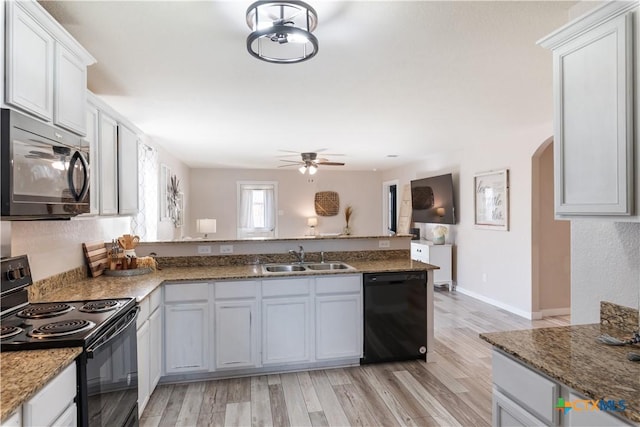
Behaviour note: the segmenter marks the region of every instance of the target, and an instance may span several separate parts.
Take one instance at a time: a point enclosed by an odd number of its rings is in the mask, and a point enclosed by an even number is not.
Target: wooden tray
[[[132,276],[143,275],[152,272],[152,269],[148,267],[142,268],[123,270],[110,270],[108,269],[104,270],[104,275],[107,276],[125,277]]]

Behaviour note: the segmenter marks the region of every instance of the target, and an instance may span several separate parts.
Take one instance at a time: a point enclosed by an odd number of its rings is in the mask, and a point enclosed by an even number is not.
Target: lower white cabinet
[[[316,359],[320,360],[362,357],[363,347],[363,332],[362,294],[361,275],[351,275],[316,278],[315,318],[316,346]]]
[[[517,403],[495,389],[494,388],[493,395],[492,412],[493,426],[510,427],[514,427],[518,426],[525,427],[543,425],[545,424],[535,417]]]
[[[137,329],[137,353],[138,375],[138,415],[141,416],[150,396],[149,366],[150,342],[149,338],[150,334],[149,322],[145,321],[142,326]]]
[[[75,402],[77,386],[76,377],[76,364],[72,363],[46,385],[33,397],[22,406],[22,422],[24,426],[77,426],[77,411]]]
[[[138,371],[138,411],[140,417],[144,410],[159,380],[161,372],[162,341],[161,306],[161,292],[162,288],[158,288],[138,304],[140,309],[137,321],[137,349]]]
[[[215,314],[214,327],[215,369],[239,369],[259,366],[259,322],[258,303],[259,281],[230,281],[228,282],[215,282],[214,287],[214,296],[215,300],[214,309]]]
[[[311,361],[312,311],[310,292],[310,280],[306,278],[279,279],[262,281],[262,361],[263,365],[299,362],[307,362]]]
[[[411,242],[411,259],[438,266],[439,269],[433,271],[434,285],[448,285],[450,292],[453,288],[452,271],[452,244],[446,244],[436,245],[429,242],[425,243],[415,242]]]
[[[189,283],[187,284],[165,284],[164,329],[165,369],[166,374],[174,374],[209,371],[210,313],[208,298],[208,283]]]
[[[150,394],[152,394],[160,379],[162,370],[162,321],[160,308],[157,308],[149,317],[149,339],[150,343],[149,348],[149,372]]]
[[[2,424],[3,427],[22,427],[22,408],[20,405],[16,411],[5,420]]]
[[[580,409],[574,409],[567,412],[564,417],[564,426],[573,427],[596,427],[629,426],[630,424],[626,422],[606,411],[598,410],[589,410],[588,405],[577,405]],[[574,402],[578,400],[592,400],[571,392],[570,391],[568,398],[569,401]]]

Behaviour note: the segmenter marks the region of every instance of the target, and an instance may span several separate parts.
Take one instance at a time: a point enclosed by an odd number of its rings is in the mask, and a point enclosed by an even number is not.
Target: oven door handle
[[[133,323],[137,320],[140,309],[139,307],[136,307],[126,314],[131,317],[124,326],[119,326],[115,325],[109,330],[94,344],[90,346],[86,349],[87,357],[92,358],[94,357],[94,353],[98,350],[104,345],[108,343],[117,337]],[[117,327],[118,328],[114,331],[111,330]],[[135,312],[132,316],[131,314],[134,310]]]

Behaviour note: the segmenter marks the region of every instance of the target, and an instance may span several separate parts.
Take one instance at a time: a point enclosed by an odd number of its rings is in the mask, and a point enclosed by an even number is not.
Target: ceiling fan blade
[[[298,166],[298,164],[284,164],[286,165],[281,165],[277,167],[280,168],[295,166]]]
[[[285,162],[293,164],[305,164],[304,162],[298,161],[289,160],[283,159],[278,160],[281,162]]]
[[[282,149],[278,149],[277,151],[282,152],[296,154],[296,155],[300,155],[300,152],[298,151],[286,150]]]
[[[343,166],[346,164],[342,162],[317,162],[318,165],[329,166]]]

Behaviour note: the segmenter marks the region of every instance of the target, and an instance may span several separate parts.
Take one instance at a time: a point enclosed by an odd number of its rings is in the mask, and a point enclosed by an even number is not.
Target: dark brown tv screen
[[[411,182],[412,212],[412,221],[419,223],[450,224],[455,224],[455,209],[453,185],[452,174],[443,175],[415,180]]]

